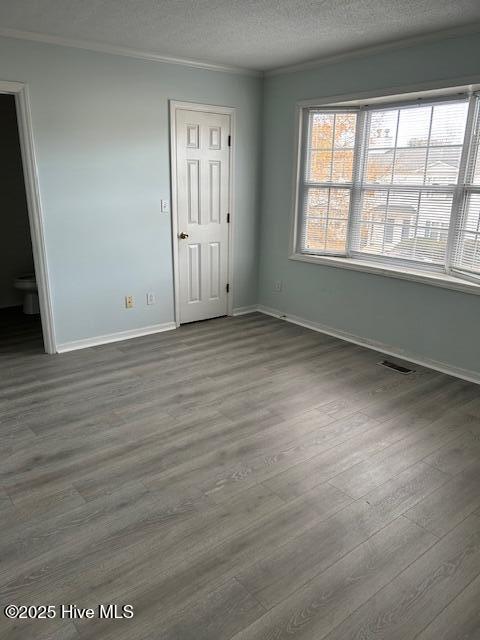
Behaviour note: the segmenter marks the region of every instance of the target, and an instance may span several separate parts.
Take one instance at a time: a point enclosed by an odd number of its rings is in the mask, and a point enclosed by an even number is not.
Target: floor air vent
[[[387,360],[383,360],[377,364],[388,368],[402,374],[407,375],[415,372],[414,371],[414,370],[395,363]]]

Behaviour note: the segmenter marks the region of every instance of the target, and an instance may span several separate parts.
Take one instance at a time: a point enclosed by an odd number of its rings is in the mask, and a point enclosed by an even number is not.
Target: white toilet
[[[35,274],[33,273],[18,276],[14,281],[14,287],[18,290],[20,290],[24,293],[23,310],[24,314],[32,315],[39,314],[40,311],[39,306],[38,292]]]

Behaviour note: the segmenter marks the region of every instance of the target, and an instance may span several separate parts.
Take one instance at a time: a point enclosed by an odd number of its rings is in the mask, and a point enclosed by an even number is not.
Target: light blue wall
[[[8,39],[0,39],[0,79],[29,83],[49,264],[51,273],[57,342],[62,343],[173,320],[173,297],[170,216],[158,212],[161,198],[170,199],[168,142],[168,98],[237,106],[235,258],[234,306],[261,304],[423,357],[479,372],[480,362],[477,329],[480,307],[480,297],[383,277],[288,260],[295,103],[301,99],[379,90],[424,82],[449,81],[479,73],[480,35],[471,35],[332,64],[312,70],[267,78],[263,85],[263,119],[261,79]],[[260,180],[263,185],[261,197],[261,248],[257,247]],[[137,304],[133,310],[124,310],[123,295],[134,294]],[[146,307],[144,294],[152,289],[157,295],[157,305]],[[284,280],[285,286],[281,294],[273,292],[273,280]],[[259,291],[257,296],[257,255],[260,259]],[[263,167],[259,168],[260,146],[263,150]]]
[[[160,214],[160,199],[170,199],[168,99],[177,99],[237,107],[235,258],[234,306],[255,305],[257,298],[258,210],[262,82],[259,78],[198,69],[16,40],[0,39],[0,79],[29,83],[34,136],[37,155],[41,195],[46,227],[46,240],[53,295],[56,337],[59,343],[173,321],[173,297],[170,215]],[[133,294],[137,304],[133,310],[124,310],[125,294]],[[147,307],[145,297],[147,291],[156,291],[157,305]]]
[[[380,276],[288,260],[292,188],[295,103],[300,100],[401,87],[418,83],[455,80],[467,76],[480,76],[480,33],[388,52],[323,66],[307,71],[273,76],[266,79],[264,89],[263,181],[259,294],[259,303],[284,313],[298,316],[409,353],[411,357],[426,358],[480,373],[480,343],[478,330],[480,318],[480,297]],[[274,280],[284,280],[284,289],[280,294],[273,291]]]

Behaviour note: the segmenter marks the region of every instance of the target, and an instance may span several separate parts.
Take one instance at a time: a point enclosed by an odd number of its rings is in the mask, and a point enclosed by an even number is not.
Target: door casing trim
[[[29,94],[27,84],[19,82],[0,81],[0,93],[14,95],[15,102],[20,144],[31,239],[38,292],[44,345],[46,353],[51,354],[56,353],[56,345],[53,308],[44,227],[45,228],[41,202],[37,165],[32,125]]]
[[[236,217],[234,207],[235,197],[235,155],[234,151],[236,139],[235,132],[236,108],[218,105],[205,104],[173,100],[169,100],[170,112],[170,162],[171,184],[171,218],[172,240],[173,272],[174,302],[174,314],[176,327],[180,326],[180,309],[179,288],[180,280],[178,250],[178,213],[177,202],[176,137],[176,111],[180,109],[221,114],[230,116],[230,131],[231,141],[229,161],[229,206],[230,220],[228,232],[228,273],[229,291],[227,295],[227,315],[233,315],[234,282],[234,229],[236,222]]]

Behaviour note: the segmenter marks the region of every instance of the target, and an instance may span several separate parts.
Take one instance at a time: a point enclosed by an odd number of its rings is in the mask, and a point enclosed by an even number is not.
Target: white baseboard
[[[249,314],[258,311],[258,305],[250,305],[252,306],[237,307],[233,309],[232,315],[235,316],[239,316]]]
[[[257,311],[304,327],[393,357],[447,374],[473,383],[480,384],[480,373],[474,371],[453,366],[446,363],[426,358],[421,358],[411,353],[380,342],[360,337],[356,335],[290,314],[285,314],[278,310],[262,305],[254,305],[245,307],[238,307],[233,309],[233,317],[252,313]],[[106,335],[69,342],[57,345],[57,352],[61,353],[130,339],[170,330],[177,329],[175,322],[168,322]]]
[[[288,314],[284,314],[280,311],[258,304],[257,311],[318,332],[323,333],[390,356],[453,376],[473,383],[480,384],[480,373],[471,370],[455,367],[446,363],[426,358],[420,358],[414,354],[382,343],[357,336],[341,330],[334,329],[323,324],[307,320],[298,316]]]
[[[157,324],[148,326],[137,329],[133,329],[95,337],[68,342],[57,345],[56,352],[60,353],[102,345],[126,340],[144,336],[170,330],[176,329],[176,322],[167,322],[169,323]]]

